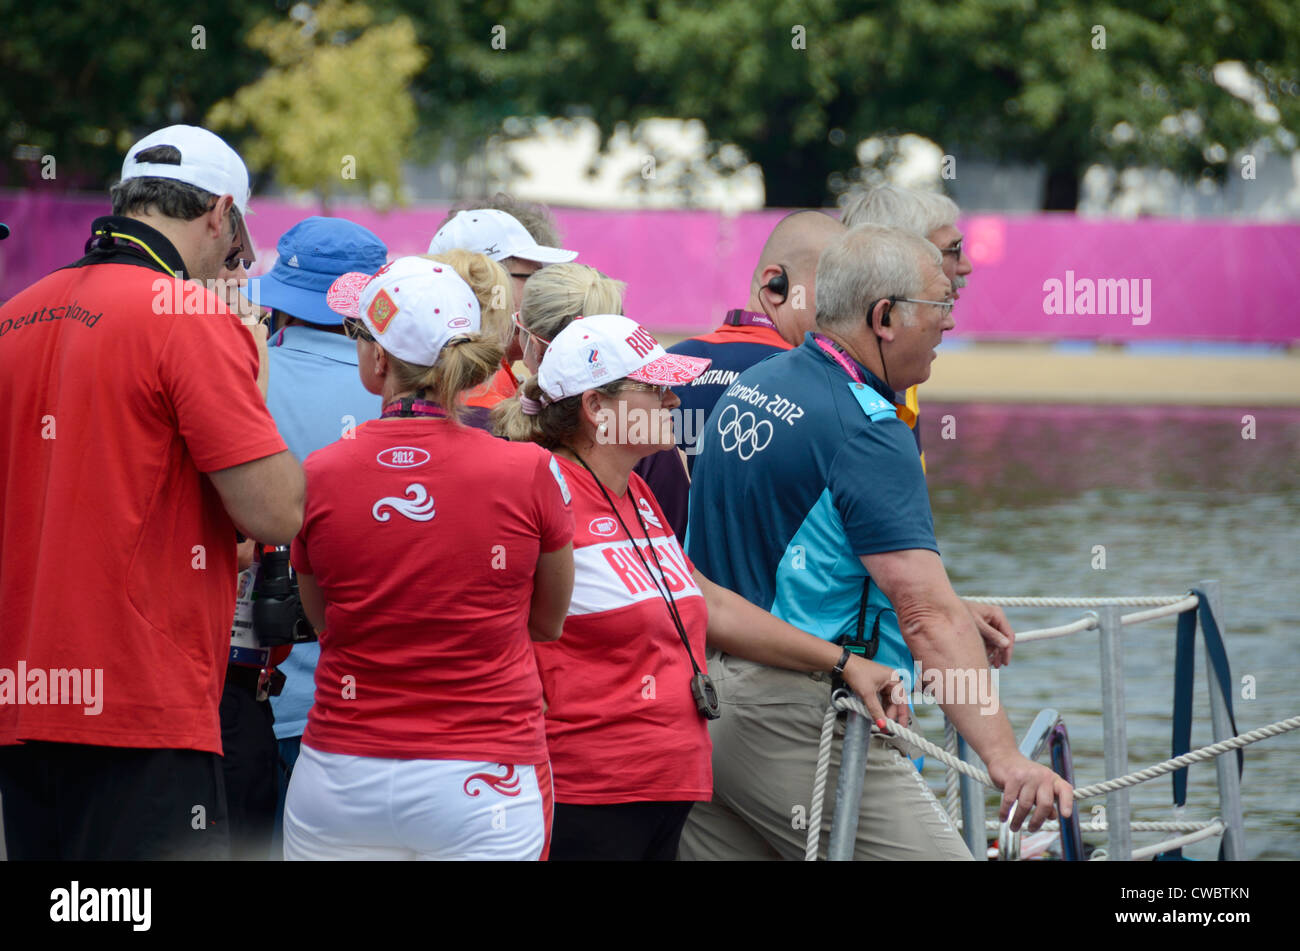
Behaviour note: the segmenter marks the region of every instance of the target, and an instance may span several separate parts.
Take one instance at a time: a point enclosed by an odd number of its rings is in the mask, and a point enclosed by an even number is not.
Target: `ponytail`
[[[547,266],[528,278],[520,304],[520,323],[530,332],[548,343],[578,316],[594,314],[622,314],[625,283],[608,277],[590,266],[570,262]]]
[[[545,402],[538,378],[534,376],[525,382],[514,396],[498,404],[491,412],[492,429],[495,434],[512,441],[537,443],[545,448],[553,450],[571,443],[582,429],[582,394],[565,398],[553,403]],[[625,381],[618,380],[592,389],[613,397],[620,391]],[[524,400],[539,404],[541,410],[534,415],[524,412]]]
[[[387,354],[398,390],[424,390],[455,420],[459,422],[462,410],[460,394],[486,382],[498,368],[502,355],[502,349],[496,341],[482,334],[454,339],[444,346],[433,367],[421,367]]]
[[[504,351],[513,333],[511,315],[516,307],[513,291],[513,283],[508,273],[502,265],[483,254],[457,249],[439,254],[427,254],[419,256],[451,267],[470,287],[475,294],[480,306],[481,318],[480,334],[499,343]]]

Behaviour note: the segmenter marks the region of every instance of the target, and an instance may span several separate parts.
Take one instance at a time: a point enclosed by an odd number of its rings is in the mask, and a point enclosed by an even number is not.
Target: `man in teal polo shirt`
[[[270,384],[266,403],[289,449],[301,460],[318,449],[348,436],[357,426],[380,415],[380,400],[360,383],[356,343],[344,335],[341,316],[327,306],[326,293],[332,282],[346,272],[373,273],[386,263],[387,247],[371,230],[341,218],[308,217],[289,230],[277,244],[278,260],[270,273],[259,280],[260,303],[275,310],[278,328],[269,341]],[[279,669],[287,676],[281,693],[271,698],[281,769],[272,858],[280,858],[284,797],[314,695],[314,671],[320,653],[317,642],[297,645]]]
[[[895,412],[892,394],[927,379],[943,333],[951,328],[952,284],[942,270],[939,250],[918,235],[865,225],[830,243],[817,262],[816,329],[800,345],[747,369],[722,395],[701,434],[690,499],[687,550],[700,572],[796,627],[843,646],[859,632],[874,660],[912,674],[914,660],[941,676],[937,698],[950,719],[984,761],[1004,797],[1002,813],[1017,829],[1028,816],[1032,832],[1053,814],[1055,799],[1068,811],[1071,789],[1049,769],[1022,756],[987,670],[1006,640],[990,623],[986,607],[961,601],[952,590],[935,541],[927,489],[915,440]],[[680,856],[689,859],[802,858],[805,834],[792,819],[808,811],[821,725],[831,692],[822,676],[780,670],[712,653],[708,665],[724,713],[708,725],[713,743],[714,796],[694,808],[681,838]],[[858,860],[971,859],[961,838],[909,760],[877,735],[870,743],[855,853]],[[834,790],[839,766],[836,746],[826,789]]]

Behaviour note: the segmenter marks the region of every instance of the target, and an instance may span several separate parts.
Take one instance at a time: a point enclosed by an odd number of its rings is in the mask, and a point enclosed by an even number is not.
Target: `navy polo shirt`
[[[684,340],[669,348],[667,352],[710,359],[712,363],[708,369],[688,385],[673,388],[681,403],[681,423],[676,433],[679,446],[687,455],[688,468],[693,472],[695,457],[694,447],[708,417],[720,397],[741,374],[757,363],[776,353],[792,348],[775,330],[756,326],[734,326],[724,324],[712,333]]]
[[[675,434],[678,445],[686,454],[687,469],[683,470],[676,451],[666,451],[654,454],[640,461],[635,468],[654,494],[679,540],[684,539],[687,525],[689,481],[687,473],[693,470],[697,439],[718,397],[748,368],[767,357],[792,348],[773,328],[748,324],[724,324],[709,334],[686,339],[666,349],[671,353],[711,359],[711,367],[690,383],[672,389],[681,402],[675,422]]]
[[[801,347],[772,356],[738,376],[718,401],[701,434],[690,494],[688,553],[702,574],[800,629],[830,641],[855,631],[867,571],[858,556],[910,549],[937,550],[926,483],[913,433],[897,416],[889,387],[859,364],[865,384],[858,383],[807,334]],[[912,673],[912,656],[903,641],[891,603],[873,583],[866,621],[867,633],[879,615],[881,639],[876,661]]]

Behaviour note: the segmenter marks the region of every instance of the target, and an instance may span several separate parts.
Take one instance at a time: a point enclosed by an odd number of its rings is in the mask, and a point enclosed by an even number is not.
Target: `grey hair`
[[[483,209],[499,210],[511,215],[520,223],[538,245],[558,248],[560,239],[555,221],[546,205],[522,201],[504,192],[498,192],[490,198],[469,199],[458,202],[450,209],[447,217],[439,226],[439,230],[458,214],[464,211]]]
[[[920,297],[927,278],[925,263],[941,268],[942,256],[937,247],[914,231],[875,225],[859,225],[831,243],[823,252],[818,261],[816,282],[817,324],[822,329],[839,331],[851,329],[863,321],[873,301],[893,296]]]
[[[576,263],[561,263],[547,266],[527,279],[520,305],[520,323],[530,332],[549,342],[576,317],[591,314],[622,314],[625,282],[612,279],[592,267]]]
[[[940,228],[955,225],[959,210],[955,202],[944,194],[884,184],[853,194],[846,204],[841,220],[849,229],[863,224],[880,225],[910,231],[927,237]]]

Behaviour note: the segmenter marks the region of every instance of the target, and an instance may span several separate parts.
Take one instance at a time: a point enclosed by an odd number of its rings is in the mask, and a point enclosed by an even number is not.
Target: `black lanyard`
[[[651,570],[634,537],[628,529],[612,499],[601,481],[583,459],[576,452],[570,449],[577,461],[590,473],[619,523],[646,571],[667,606],[680,638],[686,650],[695,674],[700,676],[702,672],[695,660],[684,626],[667,582],[661,565],[638,506],[633,505],[638,522],[641,527],[651,553],[659,570],[659,576]],[[661,588],[659,579],[660,574],[665,578]]]
[[[87,243],[85,251],[114,249],[150,259],[171,276],[179,279],[181,276],[163,261],[161,257],[144,241],[132,235],[104,230],[95,232]],[[128,242],[127,246],[118,246],[118,241]]]

